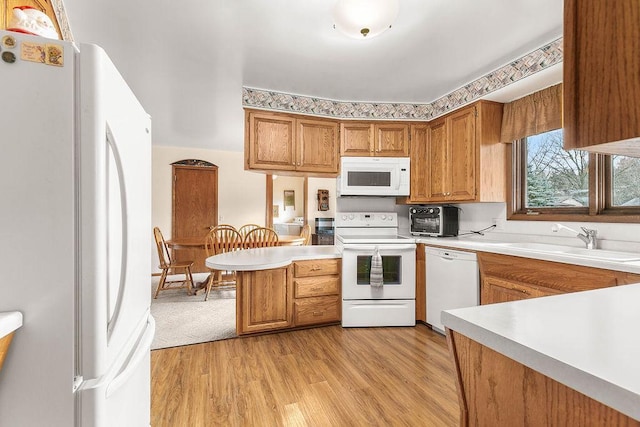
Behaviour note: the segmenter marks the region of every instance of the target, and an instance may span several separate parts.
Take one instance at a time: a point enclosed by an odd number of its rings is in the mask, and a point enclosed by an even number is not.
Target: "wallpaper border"
[[[561,62],[563,58],[563,39],[559,38],[501,67],[430,103],[420,104],[347,102],[252,88],[243,86],[242,97],[243,107],[255,108],[337,118],[355,119],[430,120],[476,100],[486,95]]]

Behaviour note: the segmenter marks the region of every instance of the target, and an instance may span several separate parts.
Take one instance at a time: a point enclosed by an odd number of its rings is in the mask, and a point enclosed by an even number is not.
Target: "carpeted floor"
[[[231,287],[212,289],[208,301],[204,302],[204,296],[203,291],[194,296],[187,295],[184,289],[169,290],[160,292],[157,299],[152,298],[151,313],[156,322],[156,333],[151,348],[151,350],[219,340],[236,337],[235,304],[235,288]],[[154,292],[158,279],[154,278],[152,288]],[[194,280],[202,280],[198,276]]]

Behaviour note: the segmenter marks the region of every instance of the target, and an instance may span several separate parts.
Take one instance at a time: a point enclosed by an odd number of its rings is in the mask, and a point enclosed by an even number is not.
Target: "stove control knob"
[[[386,214],[385,216],[384,214],[380,216],[381,220],[386,220],[387,216],[386,218]]]
[[[417,209],[415,208],[411,208],[410,211],[410,213],[414,214],[417,213]]]
[[[387,219],[388,221],[392,221],[393,220],[393,216],[389,216]]]
[[[434,209],[433,208],[429,208],[428,211],[428,213],[433,213],[434,211]]]
[[[354,214],[350,214],[349,216],[349,220],[353,220],[355,217],[355,215]]]
[[[347,215],[342,215],[341,219],[342,217],[342,220],[346,220],[347,219]]]

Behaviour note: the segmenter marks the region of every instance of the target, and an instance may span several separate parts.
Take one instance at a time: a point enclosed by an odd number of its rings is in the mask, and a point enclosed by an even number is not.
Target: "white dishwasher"
[[[436,331],[444,334],[444,327],[441,322],[441,312],[445,310],[479,305],[479,274],[476,254],[472,252],[455,251],[446,249],[427,247],[425,248],[426,280],[426,313],[427,321]]]

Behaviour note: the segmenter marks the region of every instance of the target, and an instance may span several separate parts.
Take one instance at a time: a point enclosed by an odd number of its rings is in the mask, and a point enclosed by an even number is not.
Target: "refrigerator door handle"
[[[119,316],[122,309],[122,305],[125,293],[125,288],[127,284],[126,277],[128,255],[127,254],[127,245],[128,233],[126,220],[128,211],[126,196],[126,190],[124,186],[124,174],[121,157],[118,150],[118,145],[116,142],[108,122],[106,122],[106,140],[112,154],[116,168],[121,200],[121,214],[123,219],[122,224],[121,249],[121,265],[119,283],[116,302],[112,318],[109,320],[107,330],[108,337],[110,337],[114,329],[118,322]]]
[[[106,391],[106,397],[108,398],[119,389],[122,385],[126,383],[131,376],[135,373],[137,367],[150,350],[150,347],[155,334],[155,320],[150,314],[149,316],[146,330],[134,352],[124,369],[108,384]]]

